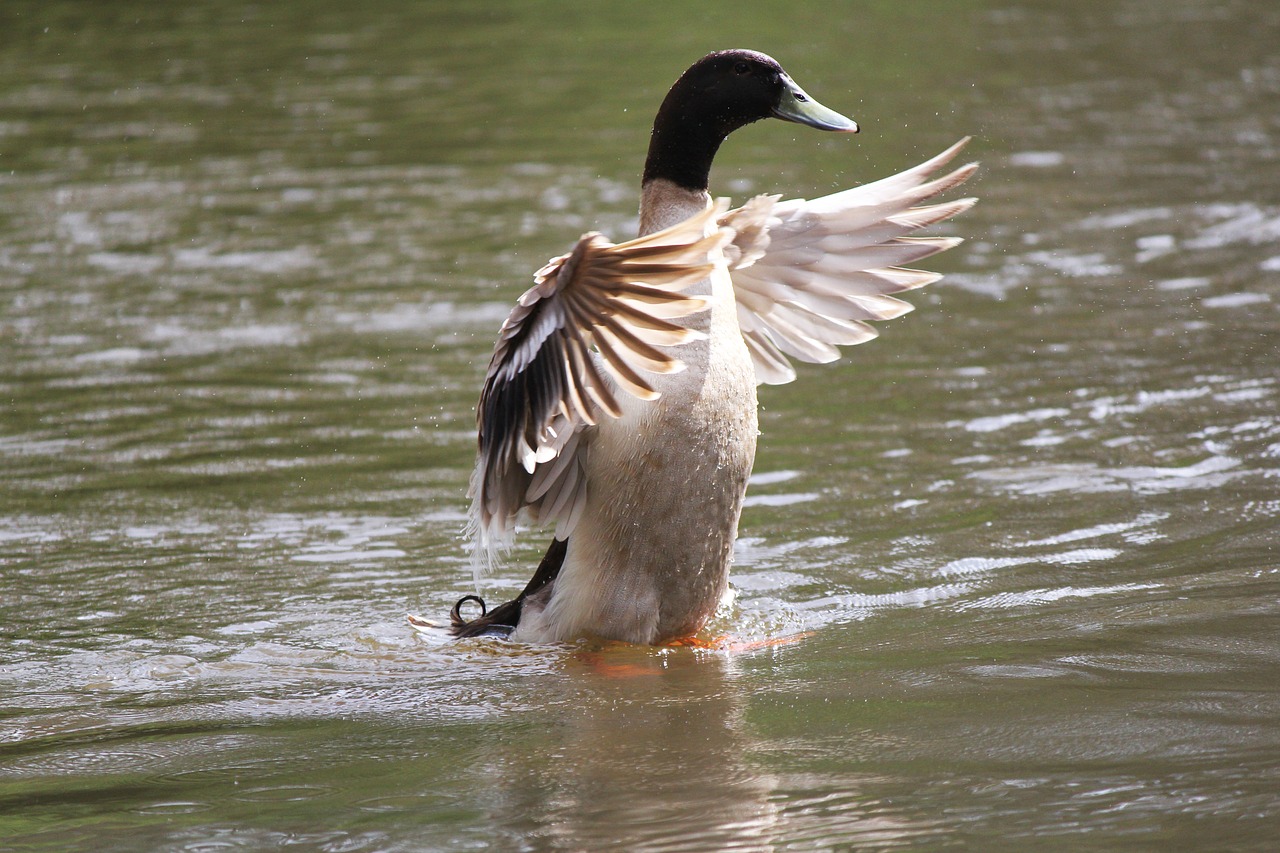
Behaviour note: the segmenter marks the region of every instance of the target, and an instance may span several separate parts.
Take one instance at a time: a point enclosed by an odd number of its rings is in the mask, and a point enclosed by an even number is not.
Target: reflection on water
[[[1137,0],[1063,7],[990,3],[794,8],[780,31],[775,6],[742,2],[712,44],[662,3],[568,13],[555,2],[496,9],[405,3],[357,11],[336,3],[162,9],[55,2],[10,4],[0,77],[0,849],[657,849],[1004,848],[1012,846],[1270,850],[1280,816],[1280,698],[1277,689],[1280,251],[1280,68],[1274,48],[1280,13],[1260,4]],[[983,168],[946,280],[913,297],[918,310],[836,365],[803,368],[796,384],[762,391],[762,443],[737,553],[736,600],[712,626],[733,639],[728,650],[523,647],[416,635],[404,613],[439,617],[472,586],[459,535],[474,441],[471,409],[497,326],[534,269],[590,227],[620,238],[636,226],[633,194],[651,112],[673,75],[706,49],[737,44],[772,51],[827,103],[857,115],[866,132],[842,141],[759,124],[727,143],[712,177],[722,192],[815,194],[902,168],[970,131]],[[532,537],[485,595],[514,593],[537,550]]]
[[[470,769],[491,781],[493,800],[484,804],[499,825],[514,836],[540,839],[554,848],[597,849],[614,844],[634,849],[652,849],[674,845],[706,849],[766,849],[768,828],[776,821],[776,809],[768,797],[774,782],[749,764],[752,740],[742,727],[743,698],[732,683],[731,662],[717,656],[699,659],[677,653],[661,656],[640,650],[586,653],[572,660],[567,673],[573,679],[545,699],[556,711],[553,723],[514,744],[499,740],[485,747]]]

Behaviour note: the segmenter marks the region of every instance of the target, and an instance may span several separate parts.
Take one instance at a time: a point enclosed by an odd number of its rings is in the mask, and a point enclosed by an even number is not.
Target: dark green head
[[[691,190],[706,190],[712,160],[721,142],[733,131],[755,121],[772,117],[803,124],[822,130],[857,133],[857,123],[825,107],[807,95],[774,59],[759,52],[739,49],[714,52],[697,61],[673,84],[655,120],[643,181],[663,177]]]

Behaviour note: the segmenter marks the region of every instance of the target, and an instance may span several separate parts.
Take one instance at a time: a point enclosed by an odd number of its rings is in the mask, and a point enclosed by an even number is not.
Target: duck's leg
[[[519,595],[513,600],[488,610],[479,596],[471,595],[465,596],[456,603],[450,613],[451,633],[457,637],[494,636],[508,637],[518,625],[525,599],[552,583],[559,574],[567,550],[568,540],[553,540],[530,581]],[[482,612],[480,616],[467,621],[460,614],[461,605],[469,601],[475,601],[480,604]]]

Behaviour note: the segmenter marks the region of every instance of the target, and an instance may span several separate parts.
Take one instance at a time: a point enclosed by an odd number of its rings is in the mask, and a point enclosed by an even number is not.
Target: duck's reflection
[[[793,734],[779,717],[775,691],[762,692],[747,658],[731,652],[615,645],[567,654],[559,677],[543,671],[537,678],[538,706],[521,710],[530,728],[507,741],[490,743],[476,755],[476,805],[491,813],[495,833],[519,847],[579,850],[771,850],[790,842],[822,848],[871,841],[879,845],[909,845],[937,831],[908,810],[888,806],[863,788],[870,777],[834,760],[839,754],[858,755],[830,741],[832,719],[826,721],[824,772],[815,775],[811,754],[797,755],[786,745],[810,744],[801,720],[814,717],[812,710],[798,710]],[[850,718],[847,746],[857,742],[862,725]],[[749,710],[762,716],[753,723]]]
[[[508,746],[496,745],[487,762],[500,788],[492,792],[499,825],[526,838],[542,838],[555,847],[590,850],[608,846],[635,849],[683,847],[748,850],[763,849],[778,815],[770,794],[776,786],[773,777],[752,763],[753,746],[742,722],[745,702],[734,659],[722,654],[629,647],[610,647],[573,654],[566,663],[567,678],[557,683],[553,710],[559,712],[540,733]]]

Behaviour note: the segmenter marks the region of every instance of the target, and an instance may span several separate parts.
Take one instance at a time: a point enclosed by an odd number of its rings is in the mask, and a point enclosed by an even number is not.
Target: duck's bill
[[[802,124],[822,130],[851,133],[857,133],[859,128],[856,122],[822,105],[808,95],[788,77],[784,77],[784,90],[781,98],[773,113],[777,118]]]

